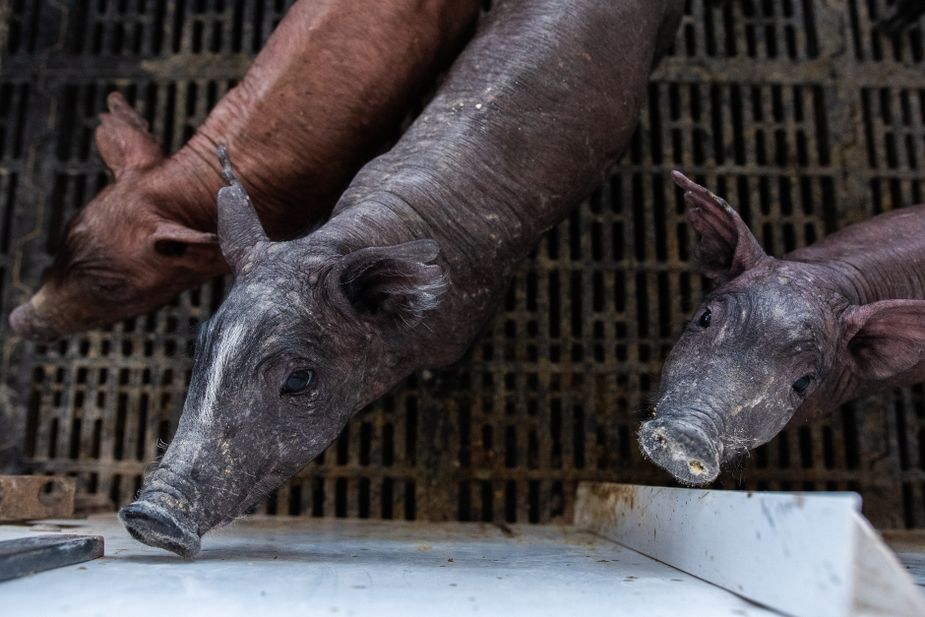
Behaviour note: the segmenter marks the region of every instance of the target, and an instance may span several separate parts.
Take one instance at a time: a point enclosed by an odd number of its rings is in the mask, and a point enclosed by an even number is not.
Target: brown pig
[[[300,0],[289,11],[238,86],[227,93],[189,142],[173,156],[166,157],[145,122],[118,93],[110,94],[96,134],[97,148],[115,180],[69,222],[63,243],[37,294],[10,314],[10,323],[18,335],[35,340],[46,340],[155,310],[180,292],[228,271],[216,239],[215,193],[223,184],[214,153],[219,139],[237,153],[236,166],[242,181],[258,205],[260,219],[271,237],[282,239],[298,236],[326,216],[356,170],[394,133],[417,89],[454,57],[474,26],[480,3],[476,0]]]

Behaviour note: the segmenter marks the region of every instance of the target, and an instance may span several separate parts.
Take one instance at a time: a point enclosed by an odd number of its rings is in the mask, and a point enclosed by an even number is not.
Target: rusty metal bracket
[[[15,521],[44,518],[70,518],[74,516],[76,484],[73,478],[54,476],[10,476],[0,476],[0,521]]]

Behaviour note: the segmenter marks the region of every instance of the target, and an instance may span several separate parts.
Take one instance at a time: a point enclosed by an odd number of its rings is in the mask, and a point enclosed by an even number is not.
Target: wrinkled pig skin
[[[791,420],[808,421],[830,413],[843,403],[879,389],[925,381],[925,206],[904,208],[845,228],[817,243],[777,259],[766,255],[738,213],[717,196],[675,171],[674,180],[684,192],[689,222],[700,238],[695,252],[700,270],[716,287],[707,295],[666,360],[652,418],[639,430],[642,449],[652,460],[686,484],[704,484],[717,478],[722,464],[774,438]]]
[[[555,224],[597,186],[628,143],[636,125],[652,67],[674,38],[684,2],[653,0],[507,0],[496,3],[430,103],[392,150],[364,166],[340,200],[330,221],[304,238],[283,242],[268,241],[242,188],[234,181],[219,193],[219,238],[236,277],[234,287],[199,336],[190,388],[176,436],[157,469],[148,475],[138,499],[121,510],[122,519],[137,540],[189,556],[196,554],[203,533],[242,514],[331,444],[351,416],[418,368],[444,366],[460,358],[502,299],[513,268]]]
[[[178,294],[228,270],[215,237],[215,193],[222,185],[214,150],[219,140],[235,151],[238,171],[258,206],[261,219],[272,238],[295,238],[325,219],[354,173],[395,134],[417,91],[456,55],[473,31],[481,4],[476,0],[302,0],[291,7],[239,85],[224,96],[188,143],[167,159],[146,124],[119,93],[111,93],[96,136],[98,150],[115,179],[68,223],[63,242],[37,293],[12,313],[10,321],[15,333],[31,340],[48,340],[155,310]]]

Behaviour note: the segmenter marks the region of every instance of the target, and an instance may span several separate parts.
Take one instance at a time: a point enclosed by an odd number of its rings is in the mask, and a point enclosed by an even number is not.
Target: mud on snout
[[[724,450],[722,441],[719,435],[681,417],[661,417],[644,422],[639,431],[639,442],[644,455],[671,474],[680,482],[691,485],[703,485],[714,481],[720,473]]]
[[[171,500],[166,495],[159,499],[153,496],[147,498],[136,501],[122,508],[119,512],[119,517],[126,529],[133,538],[145,544],[170,551],[182,557],[193,558],[200,550],[200,535],[196,525],[186,518],[177,514],[177,510],[162,502]]]
[[[174,473],[168,465],[163,464],[146,479],[144,487],[134,502],[123,507],[119,512],[119,518],[132,537],[145,544],[170,551],[186,558],[193,558],[200,551],[200,538],[213,524],[207,515],[207,508],[185,476]]]

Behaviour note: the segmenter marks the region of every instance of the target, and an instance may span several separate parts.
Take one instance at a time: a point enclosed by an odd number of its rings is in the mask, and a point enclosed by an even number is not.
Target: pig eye
[[[304,392],[309,386],[313,380],[313,371],[306,369],[301,369],[292,372],[287,378],[281,390],[281,394],[298,394]]]
[[[813,375],[804,375],[792,384],[793,390],[800,396],[804,396],[814,378]]]
[[[124,292],[126,288],[125,284],[122,281],[114,279],[97,279],[91,285],[93,292],[105,296],[117,296]]]
[[[697,321],[698,325],[703,328],[706,328],[710,326],[712,318],[712,313],[710,309],[706,309]]]

